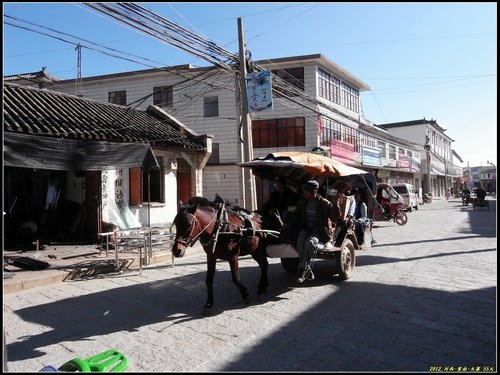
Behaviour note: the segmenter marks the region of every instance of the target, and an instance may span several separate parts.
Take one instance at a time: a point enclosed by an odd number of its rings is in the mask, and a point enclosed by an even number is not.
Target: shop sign
[[[363,146],[362,151],[362,164],[365,165],[380,166],[382,165],[381,158],[381,150],[365,146]]]

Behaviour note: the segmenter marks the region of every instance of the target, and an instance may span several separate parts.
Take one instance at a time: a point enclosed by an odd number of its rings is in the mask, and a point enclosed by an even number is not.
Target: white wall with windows
[[[130,198],[132,191],[138,187],[131,183],[131,169],[107,170],[102,171],[101,175],[102,207],[102,221],[115,224],[121,229],[148,226],[148,222],[153,226],[166,226],[171,224],[177,212],[177,182],[174,170],[169,170],[164,161],[160,176],[161,180],[162,178],[160,199],[152,198],[148,204],[147,193],[141,188],[141,203],[132,203]],[[147,180],[147,175],[141,176],[140,184],[144,185]],[[159,157],[159,161],[167,159],[164,157]]]
[[[164,109],[197,133],[213,135],[213,152],[211,162],[203,170],[203,195],[212,200],[216,192],[232,203],[239,203],[241,184],[241,168],[237,166],[241,134],[236,95],[237,74],[214,68],[196,68],[187,65],[157,70],[148,70],[85,78],[81,81],[85,97],[106,102],[110,99],[108,93],[126,90],[126,101],[128,105],[143,109],[154,103],[165,104]],[[362,146],[377,148],[377,138],[358,129],[361,118],[359,92],[370,89],[367,85],[322,55],[321,54],[269,60],[261,64],[265,68],[271,70],[290,86],[273,95],[273,110],[252,113],[252,136],[254,140],[253,157],[264,156],[273,151],[308,151],[319,146],[328,146],[332,138],[351,148],[355,156],[354,162],[359,162]],[[75,80],[60,81],[52,89],[73,94]],[[392,150],[387,142],[386,157],[398,155],[398,149]],[[163,212],[165,216],[169,217],[170,213]],[[139,218],[143,221],[142,211]],[[304,93],[310,100],[304,99]]]

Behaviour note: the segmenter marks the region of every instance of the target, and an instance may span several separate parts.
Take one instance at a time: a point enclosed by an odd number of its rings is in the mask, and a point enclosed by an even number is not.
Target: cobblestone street
[[[357,252],[355,275],[345,282],[332,276],[330,261],[317,261],[315,265],[316,280],[297,284],[293,275],[283,270],[279,259],[270,259],[269,275],[270,285],[265,300],[259,301],[254,297],[260,269],[251,258],[244,257],[240,263],[242,280],[250,289],[253,299],[249,305],[243,304],[236,287],[232,284],[227,263],[218,262],[214,285],[215,309],[213,316],[205,317],[200,314],[206,297],[205,283],[206,264],[204,255],[198,254],[177,260],[173,268],[168,260],[147,266],[143,270],[97,276],[87,280],[75,280],[4,294],[3,323],[7,346],[8,370],[36,372],[46,365],[58,366],[75,357],[85,358],[113,347],[126,355],[130,362],[128,370],[141,372],[290,371],[496,371],[496,297],[497,275],[496,201],[492,199],[489,211],[474,211],[456,199],[434,201],[409,214],[408,225],[400,226],[390,222],[377,222],[373,232],[377,243],[371,250]]]

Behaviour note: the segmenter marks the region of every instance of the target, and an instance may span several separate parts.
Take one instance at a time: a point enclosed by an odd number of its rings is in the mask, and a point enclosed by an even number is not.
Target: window
[[[277,79],[273,86],[274,89],[277,93],[277,97],[288,96],[298,96],[297,90],[304,91],[304,67],[298,67],[296,68],[287,68],[281,69],[271,70],[272,74],[276,75],[280,79]],[[288,85],[293,86],[288,89],[287,88]],[[281,93],[282,95],[278,94]]]
[[[300,117],[298,118],[284,118],[280,119],[258,120],[252,121],[253,148],[282,147],[305,146],[305,118]]]
[[[322,118],[322,129],[320,129],[321,139],[321,145],[329,145],[331,140],[341,140],[341,125],[339,122],[331,120],[326,118]]]
[[[129,177],[130,204],[140,204],[148,202],[148,173],[141,168],[131,168],[129,173],[130,179]],[[158,156],[157,157],[158,163],[160,166],[160,170],[151,170],[149,174],[150,185],[149,186],[149,194],[150,192],[149,201],[151,202],[164,203],[164,183],[163,158]]]
[[[348,109],[353,111],[357,113],[359,112],[359,92],[358,90],[343,82],[342,83],[342,105]]]
[[[121,105],[126,105],[126,90],[121,90],[123,91],[116,91],[108,92],[108,102],[111,103]]]
[[[368,134],[358,131],[359,135],[360,143],[361,146],[366,146],[374,148],[376,148],[376,138]]]
[[[386,158],[386,146],[385,142],[379,141],[377,141],[377,148],[380,149],[382,158]]]
[[[213,143],[212,146],[212,153],[209,158],[207,162],[207,164],[219,164],[220,162],[220,156],[219,147],[219,143]]]
[[[341,103],[340,96],[340,80],[326,72],[318,68],[318,82],[319,96],[335,103],[339,104]]]
[[[389,159],[396,160],[396,146],[393,145],[389,145]]]
[[[161,86],[157,87],[153,87],[153,104],[158,106],[162,108],[167,107],[173,107],[173,86]]]
[[[354,151],[358,152],[359,150],[359,132],[355,129],[352,128],[348,126],[343,125],[343,134],[342,134],[344,143],[348,143],[354,145]]]
[[[218,104],[218,97],[216,96],[214,97],[204,97],[204,117],[215,117],[219,115]]]

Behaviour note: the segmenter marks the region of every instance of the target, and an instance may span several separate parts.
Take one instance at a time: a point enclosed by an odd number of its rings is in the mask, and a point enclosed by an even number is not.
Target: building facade
[[[446,129],[440,127],[436,120],[428,120],[424,119],[393,123],[379,124],[378,126],[385,129],[391,134],[397,137],[403,138],[417,143],[424,144],[424,151],[422,161],[422,183],[421,187],[424,193],[431,192],[434,197],[446,197],[450,192],[462,178],[462,167],[455,164],[454,157],[458,156],[451,148],[453,140],[445,134]]]
[[[321,54],[258,61],[255,66],[271,71],[273,99],[270,109],[250,113],[253,144],[252,157],[260,157],[276,151],[310,151],[318,148],[328,155],[345,163],[375,173],[382,182],[407,182],[419,186],[421,182],[421,162],[423,147],[422,142],[413,142],[393,135],[365,119],[361,112],[360,92],[370,90],[366,84]],[[212,200],[216,194],[235,204],[244,205],[242,169],[236,165],[243,160],[240,112],[241,105],[237,87],[237,73],[212,67],[204,68],[183,65],[161,69],[153,69],[84,78],[79,81],[81,93],[87,98],[140,108],[153,104],[162,108],[197,133],[213,135],[212,155],[203,170],[202,195]],[[50,87],[54,90],[69,93],[75,93],[75,80],[57,81]],[[264,200],[267,186],[258,186],[257,191],[265,192],[258,198]],[[189,164],[180,167],[188,169]]]

